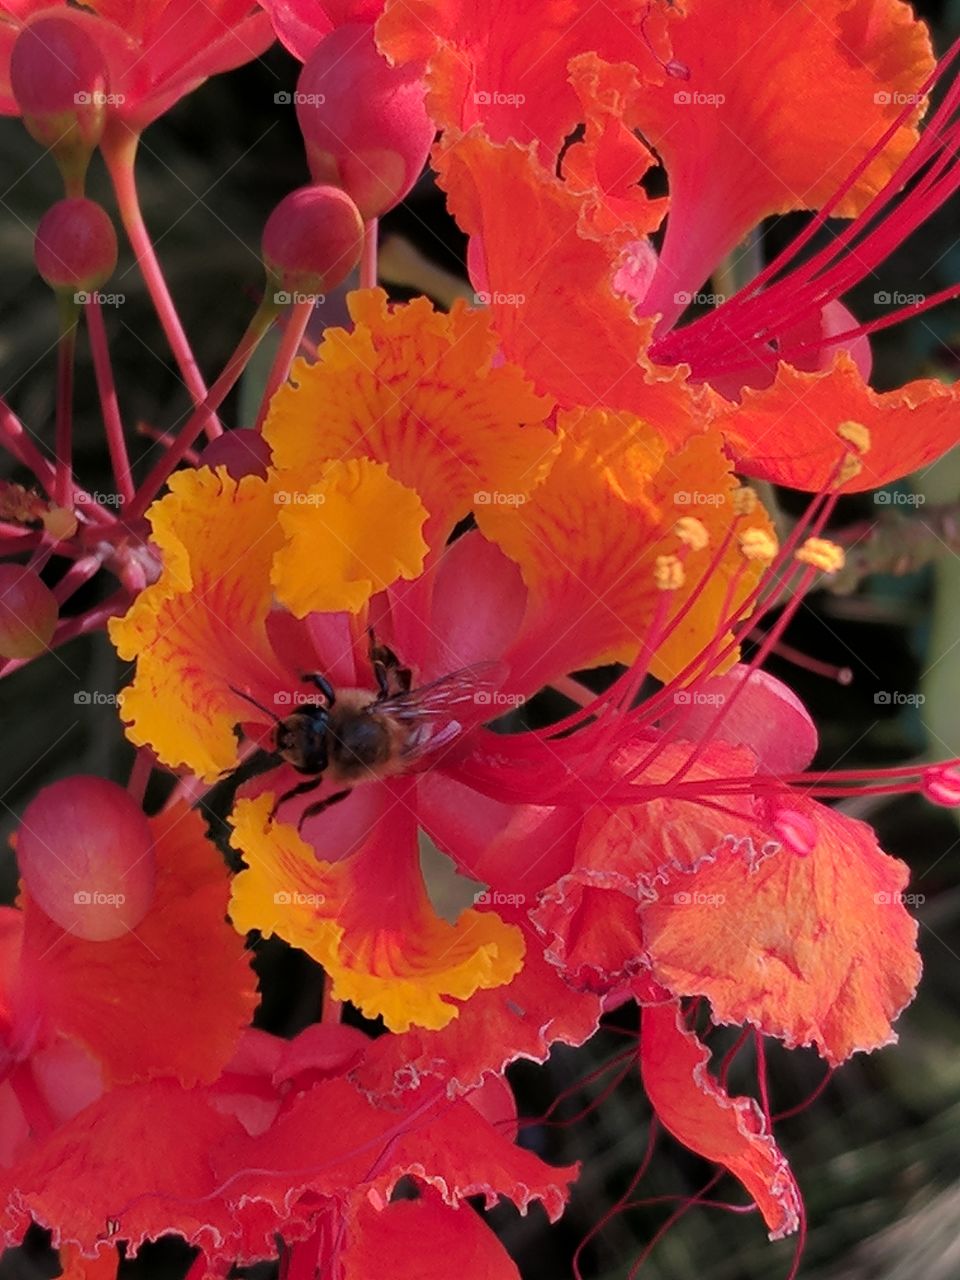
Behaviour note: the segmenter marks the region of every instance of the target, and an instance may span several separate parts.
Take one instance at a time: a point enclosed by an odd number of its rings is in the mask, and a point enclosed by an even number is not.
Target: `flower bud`
[[[52,639],[58,619],[58,604],[53,594],[36,573],[18,564],[8,563],[0,565],[0,658],[29,659],[36,657],[46,649]]]
[[[155,860],[151,827],[139,806],[121,786],[101,778],[81,775],[59,781],[43,789],[27,807],[17,837],[17,859],[24,885],[37,906],[68,932],[90,941],[104,941],[124,935],[142,920],[154,898]]]
[[[51,149],[62,166],[84,171],[91,152],[98,144],[105,122],[107,77],[105,60],[92,38],[75,22],[65,17],[54,16],[39,19],[24,28],[14,41],[10,61],[10,83],[26,128],[40,144]]]
[[[34,247],[34,258],[39,274],[53,289],[95,290],[105,283],[116,267],[118,252],[116,233],[109,215],[98,203],[84,198],[67,198],[57,202],[43,216],[37,230]]]
[[[278,290],[277,302],[294,301],[297,294],[321,296],[341,284],[359,263],[363,245],[363,220],[353,200],[343,191],[331,186],[307,186],[290,193],[274,209],[265,225],[262,242],[262,253],[269,276],[268,286]]]
[[[355,201],[364,220],[379,216],[397,204],[410,191],[424,167],[436,131],[424,104],[425,88],[416,68],[406,64],[392,68],[376,48],[372,28],[349,23],[323,38],[305,63],[298,82],[297,113],[306,148],[308,164],[316,182],[339,184]]]
[[[252,429],[235,429],[227,431],[209,443],[200,455],[198,465],[213,468],[224,466],[235,481],[247,475],[255,475],[265,480],[271,459],[270,447],[259,432]]]

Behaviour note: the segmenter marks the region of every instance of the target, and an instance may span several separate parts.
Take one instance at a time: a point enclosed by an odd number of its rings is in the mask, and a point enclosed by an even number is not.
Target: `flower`
[[[103,59],[106,73],[105,88],[101,91],[108,116],[139,132],[211,75],[228,70],[259,56],[274,39],[268,15],[249,0],[215,0],[198,6],[181,0],[132,4],[127,0],[94,0],[83,9],[70,5],[64,0],[34,0],[28,4],[11,2],[0,5],[0,114],[20,115],[20,108],[10,88],[10,56],[16,37],[38,17],[72,24],[89,37]]]
[[[317,958],[331,975],[334,993],[397,1029],[444,1026],[473,992],[507,983],[522,963],[523,935],[480,902],[452,925],[435,916],[424,889],[415,848],[422,827],[466,870],[485,881],[490,859],[508,861],[537,841],[544,860],[525,858],[542,884],[566,864],[577,824],[548,806],[513,812],[446,779],[468,754],[473,730],[572,670],[643,653],[656,673],[676,672],[714,634],[719,610],[750,595],[758,572],[733,538],[737,485],[715,434],[699,436],[674,455],[647,424],[625,415],[571,410],[546,427],[551,401],[533,394],[519,369],[494,360],[494,340],[485,314],[460,305],[443,317],[423,299],[388,310],[382,292],[352,294],[353,332],[328,331],[314,365],[295,365],[292,383],[275,396],[264,431],[274,458],[268,478],[231,479],[224,469],[179,474],[150,515],[165,571],[110,631],[122,657],[139,660],[136,678],[123,697],[132,739],[211,780],[238,762],[234,725],[242,720],[253,740],[268,744],[280,709],[317,703],[302,673],[320,671],[336,690],[376,690],[367,627],[426,692],[410,760],[373,769],[362,787],[282,766],[259,779],[236,804],[233,839],[249,866],[236,878],[231,913],[238,928],[277,933]],[[473,511],[479,527],[449,541],[457,523]],[[483,839],[506,818],[514,823],[509,835]],[[668,564],[675,581],[662,591],[656,577]],[[699,572],[713,557],[714,571],[705,587]],[[669,639],[658,633],[676,610]],[[570,617],[573,593],[584,599]]]
[[[870,427],[874,447],[858,474],[846,477],[847,491],[873,488],[932,461],[952,445],[956,390],[928,378],[883,395],[870,390],[868,332],[897,318],[897,311],[870,325],[859,324],[838,300],[956,188],[953,166],[935,186],[932,177],[949,158],[952,104],[946,102],[918,142],[917,126],[934,76],[927,30],[899,0],[841,1],[786,12],[771,0],[742,7],[731,24],[727,6],[712,1],[692,7],[625,6],[616,53],[607,53],[573,23],[536,59],[522,43],[529,72],[516,65],[508,96],[501,71],[506,24],[497,22],[494,0],[462,6],[470,18],[456,29],[432,0],[424,0],[413,15],[408,4],[390,4],[376,30],[387,54],[426,61],[431,110],[444,131],[433,160],[456,218],[470,237],[468,261],[473,284],[490,306],[505,357],[522,365],[537,387],[566,405],[598,403],[640,414],[667,437],[690,408],[720,426],[731,452],[744,472],[816,492],[829,483],[836,428],[849,419]],[[704,282],[739,241],[771,213],[820,208],[814,223],[747,287],[728,300],[704,291]],[[828,214],[854,219],[823,251],[801,262],[801,252]],[[655,149],[670,182],[669,201],[651,199],[640,184],[655,157],[634,131]],[[487,76],[499,92],[471,103],[468,87]],[[690,324],[674,327],[691,302],[714,308]],[[649,238],[669,209],[659,253]],[[928,171],[921,188],[902,197],[911,176]],[[560,143],[580,123],[584,134],[561,152]],[[921,300],[899,311],[910,315],[938,299]]]

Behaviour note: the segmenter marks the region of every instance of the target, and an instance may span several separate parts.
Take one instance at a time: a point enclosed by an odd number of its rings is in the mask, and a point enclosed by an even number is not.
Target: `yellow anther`
[[[846,421],[838,426],[837,433],[840,438],[850,444],[857,453],[863,455],[869,452],[871,447],[871,434],[869,429],[862,424],[855,421]]]
[[[752,562],[769,563],[775,559],[778,551],[778,544],[774,535],[762,528],[751,527],[743,531],[738,538],[741,552],[747,560]]]
[[[845,555],[843,549],[838,545],[830,540],[818,538],[808,538],[796,553],[796,559],[800,562],[811,566],[825,573],[834,574],[844,567],[845,561]]]
[[[709,536],[705,525],[697,518],[688,516],[679,519],[674,527],[674,531],[681,541],[692,550],[697,551],[704,549],[709,544]]]
[[[656,558],[654,573],[655,584],[659,590],[676,590],[684,586],[685,578],[685,573],[683,565],[678,557],[674,555],[661,555]]]
[[[759,501],[756,491],[749,486],[743,485],[732,491],[731,500],[735,514],[739,516],[747,516],[753,514],[758,505]]]
[[[836,488],[840,489],[850,481],[861,473],[863,469],[863,464],[860,458],[851,453],[846,456],[838,471],[836,479],[834,483]]]

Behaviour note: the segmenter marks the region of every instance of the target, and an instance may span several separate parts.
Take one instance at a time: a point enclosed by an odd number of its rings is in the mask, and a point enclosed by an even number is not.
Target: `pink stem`
[[[378,218],[372,218],[365,223],[363,245],[360,267],[360,288],[371,288],[376,287],[378,275]]]
[[[56,407],[54,500],[60,507],[69,507],[72,503],[73,490],[72,469],[72,414],[77,325],[75,316],[69,319],[62,313],[57,352],[57,403]]]
[[[98,297],[94,292],[86,307],[86,318],[104,424],[117,492],[125,503],[133,499],[134,489],[129,460],[113,375],[103,316]]]
[[[133,800],[142,807],[146,791],[155,762],[155,756],[149,748],[142,748],[137,751],[127,786],[127,790]]]
[[[196,406],[206,403],[207,389],[174,304],[144,221],[136,187],[134,166],[140,136],[121,125],[106,132],[100,145],[113,183],[120,214],[139,267],[182,378]],[[215,414],[208,405],[204,412],[203,426],[210,440],[215,438],[223,431]]]
[[[296,302],[288,315],[279,346],[268,376],[256,423],[256,429],[261,430],[273,396],[287,379],[292,363],[300,348],[314,305],[312,301]]]
[[[162,458],[157,462],[136,492],[130,510],[125,517],[130,524],[141,517],[175,468],[183,459],[200,434],[211,411],[217,409],[237,381],[262,338],[272,324],[275,312],[268,306],[262,304],[250,322],[224,369],[203,401],[195,410],[176,439]]]

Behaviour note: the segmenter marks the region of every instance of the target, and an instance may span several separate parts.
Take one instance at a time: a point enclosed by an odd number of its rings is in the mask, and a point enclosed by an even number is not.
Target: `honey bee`
[[[334,688],[327,677],[315,672],[303,676],[316,686],[320,697],[279,718],[238,688],[232,690],[274,720],[270,752],[307,777],[278,797],[269,816],[272,822],[282,803],[316,789],[326,780],[341,789],[306,808],[298,820],[298,831],[308,819],[346,798],[358,783],[387,778],[427,766],[431,757],[451,744],[470,725],[492,717],[476,715],[476,706],[488,705],[507,672],[504,663],[494,661],[474,664],[416,688],[412,687],[412,673],[387,646],[377,644],[372,632],[369,655],[376,688]],[[464,714],[469,706],[474,714]]]

